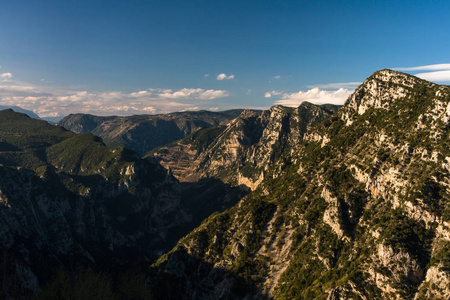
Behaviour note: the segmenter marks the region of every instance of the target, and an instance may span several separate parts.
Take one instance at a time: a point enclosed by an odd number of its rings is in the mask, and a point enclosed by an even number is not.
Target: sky
[[[376,70],[388,68],[410,73],[437,83],[450,84],[450,1],[271,1],[259,0],[221,1],[190,1],[154,0],[104,1],[94,0],[60,1],[0,0],[0,105],[12,106],[16,105],[33,111],[42,117],[84,113],[107,115],[151,114],[204,109],[215,111],[236,108],[253,108],[264,109],[277,104],[297,106],[302,102],[343,104],[354,89]]]

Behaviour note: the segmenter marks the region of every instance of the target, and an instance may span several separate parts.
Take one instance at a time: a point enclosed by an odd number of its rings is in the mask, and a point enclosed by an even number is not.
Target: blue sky
[[[342,103],[356,86],[375,71],[384,68],[399,68],[412,74],[432,72],[441,72],[421,76],[439,83],[450,83],[450,34],[449,1],[167,1],[40,1],[0,1],[0,105],[16,105],[32,110],[42,116],[80,112],[104,115],[122,115],[204,109],[219,110],[241,107],[266,108],[275,104],[297,105],[302,101]],[[438,68],[428,66],[440,64]],[[420,69],[406,69],[427,66]]]

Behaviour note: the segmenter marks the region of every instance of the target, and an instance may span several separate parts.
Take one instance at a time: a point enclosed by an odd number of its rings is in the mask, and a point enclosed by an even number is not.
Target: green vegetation
[[[189,136],[182,140],[182,143],[189,144],[199,153],[200,153],[207,149],[227,127],[223,125],[221,126],[201,129],[195,132]]]
[[[120,181],[120,177],[122,177],[121,170],[125,168],[129,163],[125,157],[124,149],[119,147],[111,148],[105,146],[98,137],[93,136],[92,134],[86,133],[75,136],[53,146],[48,148],[46,152],[48,162],[57,167],[58,171],[63,171],[70,174],[87,175],[99,174],[116,182]]]

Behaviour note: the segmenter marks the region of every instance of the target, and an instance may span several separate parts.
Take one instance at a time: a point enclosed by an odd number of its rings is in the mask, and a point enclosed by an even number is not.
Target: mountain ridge
[[[154,148],[185,137],[201,128],[211,127],[226,123],[238,116],[243,111],[240,109],[236,109],[220,112],[201,111],[187,112],[178,112],[155,115],[136,115],[124,117],[116,116],[107,116],[105,117],[86,114],[72,114],[61,120],[58,124],[63,127],[76,133],[84,133],[89,132],[102,138],[107,145],[112,146],[124,146],[136,152],[142,156]]]
[[[445,298],[450,292],[445,283],[450,282],[448,245],[450,233],[449,204],[448,133],[450,98],[450,87],[433,84],[405,74],[383,69],[367,79],[335,114],[305,134],[293,153],[287,153],[274,163],[265,179],[254,192],[244,198],[234,207],[207,220],[152,266],[159,277],[155,277],[154,289],[162,299],[167,299],[166,289],[160,284],[198,291],[197,298],[211,299],[223,292],[219,298],[334,299],[360,298],[364,299],[409,298],[424,299],[432,297]],[[199,264],[194,261],[209,263],[201,273],[195,271]],[[230,273],[219,280],[215,275],[220,269]],[[162,274],[166,274],[171,281],[158,280]],[[185,278],[185,273],[195,278],[195,282]],[[189,299],[187,295],[177,294],[182,299]]]
[[[33,112],[29,110],[27,110],[17,106],[6,106],[0,105],[0,110],[3,110],[10,109],[16,112],[22,113],[27,115],[32,118],[36,119],[41,120],[41,119],[38,115]]]

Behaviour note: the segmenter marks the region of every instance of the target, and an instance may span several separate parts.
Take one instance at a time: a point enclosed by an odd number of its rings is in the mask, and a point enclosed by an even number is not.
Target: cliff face
[[[0,117],[0,250],[3,255],[0,276],[2,297],[18,297],[22,293],[40,288],[59,266],[70,268],[75,266],[89,267],[114,273],[148,263],[173,246],[177,240],[199,224],[201,220],[213,212],[223,210],[233,205],[242,196],[242,192],[216,181],[181,184],[156,162],[140,158],[135,152],[119,147],[106,147],[99,139],[90,134],[75,134],[65,130],[11,111],[2,111]]]
[[[351,298],[374,299],[411,299],[448,298],[450,274],[450,216],[449,169],[450,159],[449,143],[450,87],[430,83],[409,75],[383,69],[373,74],[351,95],[344,106],[328,119],[304,134],[295,134],[297,140],[275,160],[254,192],[244,198],[234,207],[220,214],[213,215],[186,237],[170,252],[157,261],[151,274],[154,290],[161,299],[169,297],[168,289],[182,299],[272,298],[281,299],[346,299]],[[279,121],[276,126],[282,128],[284,123]],[[266,156],[256,161],[271,159]]]
[[[305,102],[297,108],[291,108],[280,106],[276,106],[260,113],[248,110],[244,111],[241,115],[232,121],[228,125],[210,129],[204,129],[181,141],[157,149],[152,154],[160,159],[162,165],[171,169],[174,175],[182,181],[196,181],[200,178],[217,178],[237,186],[241,185],[253,190],[262,182],[272,163],[283,155],[288,156],[292,155],[296,145],[301,141],[305,133],[315,125],[329,117],[337,107],[330,107],[334,110],[327,109]]]
[[[156,147],[162,146],[175,140],[181,139],[201,128],[207,128],[227,123],[239,115],[243,110],[228,110],[230,111],[218,112],[201,111],[195,112],[184,112],[155,115],[139,115],[124,117],[113,116],[105,117],[82,114],[73,114],[66,117],[57,124],[76,133],[91,133],[102,138],[105,143],[109,146],[123,146],[136,152],[142,156],[151,150]]]

